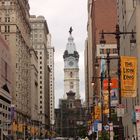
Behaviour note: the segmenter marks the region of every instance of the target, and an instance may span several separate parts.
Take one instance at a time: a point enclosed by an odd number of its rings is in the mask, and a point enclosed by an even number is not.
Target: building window
[[[7,78],[8,74],[7,76],[8,72],[8,66],[6,62],[6,60],[5,62],[2,58],[1,62],[2,66],[2,77],[7,81],[8,80]]]
[[[106,49],[106,53],[110,53],[110,49]]]
[[[9,35],[5,35],[5,40],[9,40]]]
[[[5,32],[10,32],[10,27],[11,26],[7,25],[5,27]]]
[[[70,73],[70,77],[72,78],[73,77],[73,73],[71,71]]]
[[[118,50],[117,52],[117,48],[114,48],[113,50],[113,54],[117,54]]]
[[[72,88],[74,87],[73,82],[70,82],[70,89],[74,89]]]
[[[72,103],[70,103],[70,108],[72,108]]]
[[[100,49],[100,54],[104,54],[104,49]]]
[[[5,17],[5,22],[10,22],[10,17]]]

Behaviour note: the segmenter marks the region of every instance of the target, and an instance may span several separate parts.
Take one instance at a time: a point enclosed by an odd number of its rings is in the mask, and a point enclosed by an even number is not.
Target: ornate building
[[[83,107],[81,101],[79,91],[79,68],[78,64],[79,60],[79,55],[76,49],[75,43],[73,42],[74,38],[72,36],[72,28],[70,28],[70,32],[69,30],[70,35],[68,38],[68,42],[63,56],[64,60],[64,98],[59,100],[59,108],[57,109],[55,109],[55,121],[56,119],[55,126],[57,134],[63,137],[74,137],[82,135],[82,136],[86,135],[86,108]]]
[[[29,13],[29,9],[30,9],[29,5],[28,0],[11,0],[5,1],[7,0],[3,0],[1,1],[0,2],[0,32],[8,44],[10,44],[11,56],[13,72],[13,86],[14,88],[12,101],[15,106],[16,111],[16,115],[15,119],[20,123],[26,123],[28,119],[29,119],[31,115],[30,96],[30,68],[30,54],[29,50],[30,46],[30,34]]]
[[[55,113],[56,121],[55,125],[56,133],[61,136],[64,137],[73,137],[73,138],[77,136],[81,136],[85,137],[87,135],[86,132],[86,108],[82,107],[81,100],[79,99],[75,99],[75,93],[71,91],[70,91],[66,93],[67,97],[67,99],[60,99],[59,102],[59,109],[55,109]]]
[[[72,91],[76,93],[75,97],[77,98],[75,99],[80,99],[79,90],[79,68],[78,64],[79,60],[79,55],[77,51],[76,52],[76,47],[74,41],[73,43],[74,39],[72,36],[72,28],[70,28],[70,32],[69,30],[70,35],[68,39],[68,42],[66,46],[66,49],[63,56],[64,62],[64,98],[66,99],[67,96],[66,95],[67,92]]]

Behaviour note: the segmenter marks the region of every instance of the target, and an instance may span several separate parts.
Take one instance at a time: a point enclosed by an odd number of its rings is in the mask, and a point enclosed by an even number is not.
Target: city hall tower
[[[75,93],[75,97],[76,99],[80,99],[79,88],[79,64],[78,66],[79,59],[79,55],[76,49],[75,43],[74,42],[74,38],[72,36],[72,27],[70,27],[69,33],[68,42],[66,46],[66,49],[63,56],[64,62],[64,96],[65,100],[67,97],[67,93],[71,91]]]

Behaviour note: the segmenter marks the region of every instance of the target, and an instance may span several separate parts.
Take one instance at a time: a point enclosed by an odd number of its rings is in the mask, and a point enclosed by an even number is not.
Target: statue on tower
[[[73,30],[71,26],[69,32],[70,34],[71,35]]]

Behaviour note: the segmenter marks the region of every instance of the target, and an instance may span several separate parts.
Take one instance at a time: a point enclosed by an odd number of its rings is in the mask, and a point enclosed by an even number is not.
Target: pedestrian
[[[132,139],[132,140],[136,140],[135,136],[133,134]]]
[[[130,136],[128,136],[124,139],[126,140],[130,140]]]

